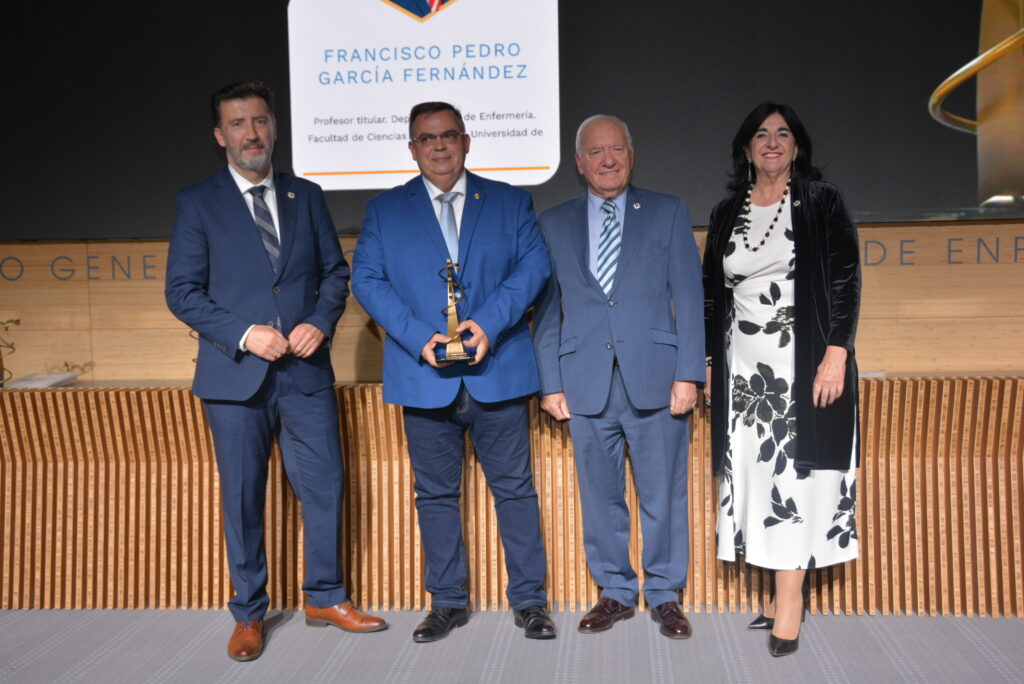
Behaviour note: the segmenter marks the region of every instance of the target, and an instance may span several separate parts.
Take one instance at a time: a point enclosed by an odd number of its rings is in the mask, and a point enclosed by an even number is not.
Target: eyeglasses
[[[429,146],[437,142],[439,137],[447,144],[452,144],[460,140],[465,133],[453,129],[444,132],[439,136],[429,133],[424,133],[412,139],[411,142],[421,146]]]

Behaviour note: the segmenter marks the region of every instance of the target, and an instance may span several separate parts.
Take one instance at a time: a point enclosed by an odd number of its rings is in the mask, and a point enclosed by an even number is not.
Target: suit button
[[[274,294],[279,294],[280,292],[280,288],[278,287],[274,287],[272,291],[273,291]]]
[[[613,345],[611,343],[607,343],[606,345],[606,349],[610,350],[613,349]]]
[[[615,304],[615,302],[611,300],[608,301],[608,306],[611,307],[613,307]]]

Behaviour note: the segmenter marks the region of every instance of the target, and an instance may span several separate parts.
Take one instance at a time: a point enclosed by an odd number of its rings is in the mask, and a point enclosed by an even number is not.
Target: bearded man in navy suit
[[[339,414],[328,345],[348,296],[349,271],[321,190],[316,184],[273,170],[271,162],[276,136],[273,92],[259,81],[232,83],[211,96],[215,141],[226,150],[228,166],[202,182],[181,190],[168,254],[165,297],[171,312],[200,335],[193,391],[202,400],[214,441],[220,479],[229,570],[236,594],[229,602],[236,625],[228,644],[228,655],[235,660],[255,660],[263,651],[263,617],[269,604],[263,520],[269,455],[273,437],[278,434],[286,473],[301,503],[304,523],[306,622],[312,626],[332,625],[351,632],[379,631],[387,626],[383,620],[361,613],[351,604],[341,577],[341,529],[343,470],[339,436]]]
[[[426,588],[432,595],[431,611],[414,631],[413,641],[431,643],[468,621],[467,562],[461,531],[460,500],[464,437],[468,430],[493,496],[508,574],[507,596],[526,638],[551,639],[556,630],[547,612],[544,586],[546,559],[541,537],[537,498],[532,479],[527,403],[539,386],[537,367],[525,314],[541,291],[550,271],[547,251],[538,230],[529,193],[465,171],[465,158],[471,146],[460,112],[448,102],[429,102],[417,105],[411,110],[409,151],[423,173],[369,201],[354,258],[353,292],[366,310],[386,331],[383,376],[385,402],[401,405],[410,459],[415,475],[416,506],[426,559]],[[458,327],[474,355],[467,364],[439,361],[434,348],[447,342],[447,285],[438,272],[449,262],[459,265],[455,276],[464,294],[456,307],[462,320]]]
[[[703,301],[700,262],[686,206],[680,199],[631,186],[635,150],[626,124],[613,116],[597,115],[582,122],[576,136],[576,166],[588,185],[585,194],[545,211],[538,220],[550,251],[553,274],[535,312],[535,342],[542,384],[541,408],[558,420],[569,420],[581,498],[585,548],[590,572],[601,589],[601,600],[580,620],[579,632],[592,633],[610,629],[616,622],[633,616],[639,579],[629,560],[629,514],[624,499],[624,444],[628,442],[643,534],[644,595],[663,636],[688,639],[692,629],[677,600],[685,585],[689,559],[687,483],[689,416],[697,398],[696,383],[705,379]]]

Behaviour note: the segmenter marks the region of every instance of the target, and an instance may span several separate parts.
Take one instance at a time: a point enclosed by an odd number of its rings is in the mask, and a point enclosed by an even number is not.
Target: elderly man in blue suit
[[[532,481],[527,411],[528,397],[539,389],[537,367],[525,313],[542,290],[550,272],[548,254],[536,225],[531,196],[525,191],[466,172],[464,163],[471,144],[459,110],[446,102],[416,104],[410,115],[410,152],[422,174],[369,200],[354,258],[352,286],[357,299],[386,332],[383,367],[384,401],[403,406],[403,420],[415,481],[416,503],[426,560],[426,587],[432,595],[431,611],[413,632],[414,642],[434,642],[468,621],[467,566],[460,513],[461,476],[465,432],[469,433],[493,495],[508,575],[507,593],[517,625],[524,628],[526,638],[553,639],[556,630],[546,611],[546,559],[541,537],[537,497]],[[449,261],[459,265],[455,277],[464,294],[457,307],[461,322],[457,328],[474,354],[467,364],[439,361],[435,348],[447,344],[447,285],[439,273]]]
[[[697,399],[696,383],[705,380],[701,268],[687,209],[680,199],[630,186],[635,153],[627,126],[614,116],[598,115],[583,121],[576,136],[576,163],[589,188],[585,194],[542,213],[539,222],[550,251],[553,275],[535,312],[535,341],[542,383],[542,408],[558,420],[569,420],[581,496],[585,549],[592,576],[601,588],[601,599],[579,623],[579,632],[592,633],[610,629],[616,621],[634,616],[639,580],[629,560],[629,516],[624,499],[624,442],[628,444],[639,501],[643,538],[644,595],[662,634],[671,638],[689,638],[692,630],[678,603],[678,592],[685,587],[689,558],[687,467],[690,412]]]
[[[228,655],[235,660],[255,660],[263,651],[263,617],[269,605],[263,519],[269,454],[274,434],[278,434],[287,475],[302,504],[304,526],[306,622],[314,626],[333,625],[351,632],[379,631],[387,626],[382,619],[361,613],[351,604],[342,580],[341,528],[343,473],[339,436],[339,416],[328,344],[347,299],[349,274],[321,189],[313,183],[273,170],[271,161],[276,135],[272,91],[259,81],[233,83],[215,92],[211,99],[215,139],[225,150],[229,166],[204,181],[180,191],[167,261],[166,300],[171,311],[200,335],[193,391],[202,401],[213,436],[220,479],[229,570],[235,593],[229,605],[237,624],[228,644]]]

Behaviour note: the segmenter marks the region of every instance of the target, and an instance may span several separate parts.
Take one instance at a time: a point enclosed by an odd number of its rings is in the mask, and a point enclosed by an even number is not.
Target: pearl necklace
[[[751,252],[756,252],[763,247],[774,229],[780,217],[786,202],[786,198],[789,193],[790,182],[787,182],[780,201],[778,210],[771,222],[764,236],[756,246],[751,246],[748,240],[748,234],[751,228],[751,198],[753,185],[749,186],[746,195],[743,211],[743,225],[740,231],[745,249]]]

